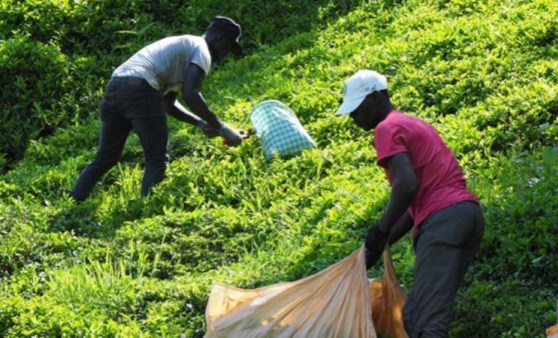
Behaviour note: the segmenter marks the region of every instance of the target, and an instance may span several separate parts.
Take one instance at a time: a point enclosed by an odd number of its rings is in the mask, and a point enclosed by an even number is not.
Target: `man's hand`
[[[230,146],[236,146],[240,144],[242,142],[243,138],[239,131],[236,130],[231,128],[225,123],[223,123],[221,127],[218,129],[218,133],[226,140],[226,144]]]
[[[376,225],[369,229],[365,239],[365,247],[366,269],[368,270],[376,264],[380,258],[383,252],[389,236],[389,232],[384,232]]]
[[[197,127],[200,128],[207,138],[212,138],[216,137],[220,135],[217,129],[211,127],[208,123],[203,120],[200,119],[196,124]]]

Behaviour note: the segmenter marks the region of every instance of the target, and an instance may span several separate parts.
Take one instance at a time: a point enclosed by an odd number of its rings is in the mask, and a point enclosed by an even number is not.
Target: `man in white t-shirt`
[[[218,16],[213,19],[203,36],[186,35],[167,37],[144,47],[121,65],[114,71],[105,91],[101,106],[101,116],[102,124],[98,151],[94,159],[81,173],[70,194],[77,202],[87,198],[94,186],[106,172],[118,163],[129,133],[134,130],[139,137],[144,152],[145,167],[141,190],[142,195],[149,194],[151,187],[163,179],[168,162],[168,153],[167,149],[168,135],[166,114],[200,128],[209,137],[220,136],[224,138],[228,145],[235,146],[241,143],[243,138],[242,132],[232,128],[218,118],[208,107],[200,91],[203,79],[209,74],[212,63],[219,62],[226,58],[231,52],[237,56],[242,55],[242,49],[238,42],[241,35],[241,27],[230,18]],[[176,98],[180,91],[191,112],[185,109]]]

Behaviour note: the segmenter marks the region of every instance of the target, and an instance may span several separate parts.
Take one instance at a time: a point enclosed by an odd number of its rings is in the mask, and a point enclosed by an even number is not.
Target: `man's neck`
[[[382,119],[382,121],[392,112],[397,110],[391,105],[392,104],[386,103],[380,108]]]

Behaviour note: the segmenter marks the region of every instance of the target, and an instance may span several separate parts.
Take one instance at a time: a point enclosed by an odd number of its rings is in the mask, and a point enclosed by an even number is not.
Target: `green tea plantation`
[[[348,118],[335,117],[345,79],[360,69],[373,69],[387,75],[394,105],[433,124],[457,157],[467,177],[469,187],[479,198],[488,224],[482,246],[457,296],[450,337],[545,337],[544,330],[558,322],[558,3],[554,0],[305,0],[294,1],[138,0],[3,0],[0,4],[0,337],[202,337],[206,331],[204,312],[213,281],[248,289],[302,278],[326,268],[361,247],[367,228],[380,218],[389,198],[389,186],[372,146],[373,134],[358,129]],[[144,158],[138,137],[130,136],[120,163],[105,175],[88,200],[78,204],[66,196],[83,168],[93,158],[98,142],[100,101],[112,70],[142,46],[175,33],[201,35],[213,16],[230,15],[242,25],[245,56],[215,67],[203,85],[203,94],[211,109],[235,128],[249,128],[251,108],[268,98],[282,101],[293,110],[319,147],[289,159],[264,160],[261,141],[253,136],[237,148],[225,147],[219,139],[209,139],[193,126],[169,118],[171,160],[165,180],[147,197],[139,196]],[[406,292],[412,287],[414,256],[410,239],[406,236],[392,248],[396,272]],[[383,275],[381,265],[368,271],[370,278]]]

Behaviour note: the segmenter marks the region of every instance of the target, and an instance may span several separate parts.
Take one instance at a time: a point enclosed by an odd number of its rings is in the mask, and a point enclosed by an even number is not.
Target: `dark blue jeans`
[[[142,195],[149,194],[151,187],[163,179],[168,162],[167,144],[168,140],[168,131],[162,95],[148,84],[145,80],[133,77],[118,77],[111,79],[106,89],[101,106],[101,118],[102,122],[98,150],[94,159],[81,173],[70,194],[75,199],[80,201],[86,199],[95,185],[107,171],[117,164],[120,158],[129,133],[133,130],[137,133],[143,149],[145,161],[145,166],[141,190]]]
[[[474,256],[479,249],[485,228],[485,222],[479,205],[472,202],[461,202],[441,210],[431,215],[421,224],[418,235],[415,241],[415,276],[412,290],[407,298],[403,312],[405,328],[410,338],[448,337],[449,326],[453,315],[453,306],[457,291]]]

